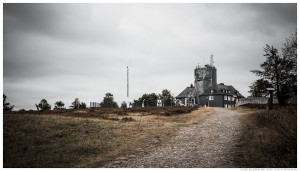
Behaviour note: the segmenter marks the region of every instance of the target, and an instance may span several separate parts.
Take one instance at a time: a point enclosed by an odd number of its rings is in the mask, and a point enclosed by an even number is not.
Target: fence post
[[[273,108],[273,94],[274,88],[267,88],[267,89],[269,92],[270,96],[268,102],[268,110],[272,110]]]

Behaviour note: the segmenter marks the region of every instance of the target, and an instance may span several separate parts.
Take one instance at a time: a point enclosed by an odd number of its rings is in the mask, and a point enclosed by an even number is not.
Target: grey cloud
[[[202,65],[209,62],[210,54],[215,54],[215,64],[218,70],[218,81],[227,84],[233,84],[243,95],[247,96],[248,87],[256,78],[248,71],[256,68],[263,60],[262,51],[265,44],[270,44],[280,48],[286,37],[295,31],[297,23],[296,19],[297,9],[296,4],[4,4],[3,18],[4,32],[4,54],[3,58],[4,78],[3,91],[17,108],[34,108],[33,104],[44,98],[49,99],[52,105],[56,100],[61,100],[69,104],[76,96],[87,103],[91,101],[100,101],[106,92],[112,92],[119,104],[126,98],[126,66],[130,66],[130,99],[136,99],[144,93],[159,92],[166,88],[170,89],[175,96],[187,86],[194,82],[193,70],[198,63]]]

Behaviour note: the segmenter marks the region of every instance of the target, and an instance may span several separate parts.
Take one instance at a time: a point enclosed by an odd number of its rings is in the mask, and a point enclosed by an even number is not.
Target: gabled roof
[[[177,96],[174,98],[185,98],[189,97],[189,93],[191,93],[192,98],[194,95],[195,88],[193,87],[188,87],[184,90]]]
[[[210,87],[201,95],[207,95],[216,94],[221,95],[219,94],[224,95],[222,94],[231,95],[235,95],[240,98],[244,98],[245,97],[238,92],[240,91],[238,91],[231,85],[225,85],[221,83],[222,84],[217,84],[216,86]],[[211,90],[213,90],[212,94],[211,91]]]

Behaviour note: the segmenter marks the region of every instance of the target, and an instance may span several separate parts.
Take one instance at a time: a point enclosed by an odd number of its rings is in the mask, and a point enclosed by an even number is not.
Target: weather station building
[[[194,70],[194,87],[192,84],[181,92],[176,98],[176,104],[184,106],[194,106],[194,105],[214,107],[223,107],[227,108],[234,107],[241,98],[245,98],[231,85],[226,85],[223,83],[217,84],[217,70],[213,63],[213,55],[211,55],[210,64],[203,66],[197,66]]]

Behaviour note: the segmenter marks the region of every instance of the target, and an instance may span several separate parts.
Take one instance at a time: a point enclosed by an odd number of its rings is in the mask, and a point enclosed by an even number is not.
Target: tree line
[[[149,93],[151,94],[143,94],[142,97],[141,97],[136,100],[134,98],[132,105],[132,107],[137,107],[146,106],[144,107],[151,106],[155,106],[159,105],[164,106],[173,106],[175,105],[174,98],[169,90],[165,89],[163,90],[162,90],[161,94]]]
[[[174,101],[174,97],[172,96],[170,91],[166,89],[164,89],[161,94],[149,93],[151,94],[145,94],[137,100],[133,100],[133,102],[129,104],[128,104],[124,101],[122,102],[121,107],[124,108],[131,106],[132,107],[153,106],[157,106],[157,102],[161,102],[163,106],[173,106],[175,105]],[[108,92],[100,103],[100,107],[103,108],[119,108],[119,105],[114,100],[113,94],[109,92]],[[79,98],[75,98],[75,99],[71,104],[70,109],[83,109],[87,108],[87,107],[86,103],[82,102],[80,102]],[[51,110],[51,106],[47,101],[46,99],[42,99],[38,104],[35,104],[37,110]],[[10,105],[11,104],[6,101],[7,96],[3,94],[3,110],[6,111],[10,111],[12,110],[14,106]],[[65,104],[65,103],[61,101],[58,101],[54,103],[54,110],[61,109],[66,109]]]
[[[265,57],[265,61],[260,64],[260,70],[251,70],[255,75],[261,78],[257,80],[249,86],[250,88],[250,92],[253,97],[264,97],[268,95],[267,88],[275,88],[275,95],[278,99],[279,105],[283,105],[287,103],[289,99],[297,94],[297,31],[288,37],[283,45],[282,49],[280,54],[277,49],[267,44],[264,48],[264,52],[263,56]]]

